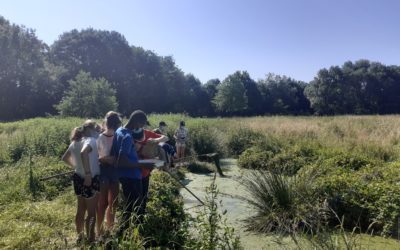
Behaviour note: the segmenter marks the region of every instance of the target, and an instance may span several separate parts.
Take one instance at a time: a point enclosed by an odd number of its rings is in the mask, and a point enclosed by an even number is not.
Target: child
[[[174,137],[176,141],[176,144],[177,158],[180,159],[185,157],[185,150],[186,144],[188,137],[188,131],[185,127],[185,122],[183,121],[181,121],[179,126],[178,128],[175,132]]]
[[[74,129],[71,134],[71,143],[62,158],[63,161],[75,168],[75,173],[73,176],[73,181],[75,193],[77,196],[77,209],[75,221],[77,234],[78,234],[78,243],[82,241],[84,236],[84,224],[86,228],[86,232],[89,242],[93,242],[95,239],[95,232],[96,210],[98,200],[99,184],[99,179],[100,169],[98,163],[98,153],[96,143],[96,137],[98,136],[100,128],[94,121],[88,120],[81,126]],[[87,211],[86,223],[84,223],[84,217]]]
[[[147,143],[148,144],[153,145],[155,149],[159,143],[164,143],[168,141],[169,139],[167,136],[155,133],[155,132],[145,129],[144,128],[143,136],[144,137],[138,140],[134,140],[135,146],[135,148],[139,157],[139,159],[150,159],[155,157],[152,155],[147,154],[144,149]],[[144,168],[142,168],[142,189],[143,197],[142,210],[145,211],[146,206],[148,198],[148,194],[150,174],[151,170]]]
[[[139,163],[138,160],[137,154],[134,147],[133,141],[143,138],[143,128],[147,122],[147,117],[143,111],[135,110],[130,116],[125,126],[118,128],[115,133],[111,155],[115,157],[121,184],[123,193],[125,199],[124,210],[122,214],[122,218],[121,225],[117,234],[122,235],[129,226],[132,214],[134,213],[140,217],[144,212],[141,205],[142,201],[143,201],[141,168],[145,168],[154,169],[154,163]]]
[[[112,158],[110,158],[110,153],[113,141],[115,131],[121,126],[122,122],[119,114],[113,111],[109,111],[105,117],[105,131],[101,133],[97,141],[97,147],[99,155],[100,167],[100,190],[99,201],[97,211],[97,233],[102,236],[104,229],[102,225],[106,213],[107,225],[107,229],[111,230],[114,224],[115,218],[116,203],[119,191],[119,183],[117,170],[112,163]]]

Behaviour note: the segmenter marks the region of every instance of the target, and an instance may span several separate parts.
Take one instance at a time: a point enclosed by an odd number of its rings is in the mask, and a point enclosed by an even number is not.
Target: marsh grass
[[[381,229],[389,235],[399,214],[399,196],[400,116],[346,116],[324,117],[295,117],[283,116],[240,118],[193,118],[175,114],[165,115],[151,114],[149,118],[153,128],[162,120],[168,124],[168,134],[172,136],[180,120],[185,120],[191,136],[190,152],[197,153],[211,151],[220,151],[225,155],[235,149],[228,145],[229,135],[236,134],[241,137],[240,131],[245,130],[264,138],[257,146],[272,153],[268,160],[276,166],[287,165],[303,166],[291,175],[286,175],[276,182],[287,185],[291,188],[276,190],[276,196],[283,198],[275,201],[268,197],[262,198],[272,204],[290,208],[283,218],[291,223],[284,230],[314,225],[308,214],[319,213],[305,202],[310,196],[300,194],[300,190],[315,191],[315,185],[321,185],[318,194],[325,194],[331,192],[333,196],[344,192],[345,208],[356,208],[368,211],[369,217],[376,221],[373,227]],[[0,124],[0,248],[12,249],[41,248],[72,248],[75,236],[73,222],[76,201],[68,177],[43,182],[37,181],[42,177],[69,170],[59,159],[69,144],[69,134],[73,127],[80,125],[85,119],[53,117],[49,118],[38,118]],[[320,174],[316,180],[301,184],[301,180],[295,176],[309,170]],[[339,155],[348,155],[357,157],[344,157],[344,165],[332,160]],[[344,217],[344,226],[346,230],[354,227],[345,225],[352,219]],[[368,160],[367,166],[360,163],[359,158]],[[290,204],[300,204],[297,211]],[[165,211],[158,218],[169,215]],[[249,146],[253,147],[254,140],[243,149]],[[271,229],[276,229],[276,225],[272,224]],[[348,166],[356,166],[357,170]],[[161,178],[160,182],[167,181]],[[312,199],[309,204],[314,204]]]
[[[319,231],[320,221],[326,220],[328,208],[326,202],[314,199],[311,186],[313,181],[313,176],[306,174],[290,177],[279,173],[268,171],[259,171],[250,173],[242,180],[248,194],[248,198],[244,198],[251,206],[255,208],[255,214],[250,216],[245,220],[248,230],[264,233],[272,233],[285,236],[301,232],[306,232],[315,233]]]

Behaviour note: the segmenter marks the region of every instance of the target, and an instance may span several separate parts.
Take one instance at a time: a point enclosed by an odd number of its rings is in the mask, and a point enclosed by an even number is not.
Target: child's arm
[[[167,142],[170,139],[166,136],[164,135],[160,135],[155,133],[154,134],[152,138],[149,138],[147,142],[158,144],[159,143]]]
[[[80,153],[84,170],[85,172],[84,185],[87,186],[91,186],[91,181],[92,177],[91,174],[89,158],[89,154],[92,150],[92,148],[89,144],[85,144],[82,149]]]
[[[141,168],[150,169],[150,170],[154,169],[155,165],[154,163],[147,163],[131,162],[126,155],[121,155],[119,158],[118,163],[118,167],[131,168]]]
[[[100,163],[102,163],[112,165],[114,164],[116,160],[114,156],[105,156],[101,158],[99,158]]]
[[[69,149],[64,153],[64,154],[61,159],[68,165],[72,167],[74,167],[71,160],[71,153]]]

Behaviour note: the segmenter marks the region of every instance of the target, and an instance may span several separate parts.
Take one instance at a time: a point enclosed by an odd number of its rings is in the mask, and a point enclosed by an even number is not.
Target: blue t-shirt
[[[133,142],[132,134],[131,130],[121,127],[116,130],[115,135],[113,140],[113,144],[111,152],[111,155],[115,156],[118,161],[118,157],[123,155],[127,156],[128,160],[133,163],[138,162],[138,158]],[[118,173],[120,178],[141,179],[141,168],[124,168],[121,164],[118,168]]]

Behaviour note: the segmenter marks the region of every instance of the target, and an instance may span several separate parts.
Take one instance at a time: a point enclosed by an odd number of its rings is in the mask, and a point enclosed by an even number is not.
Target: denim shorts
[[[100,164],[100,182],[103,183],[111,184],[112,183],[118,183],[119,181],[119,177],[117,169],[114,166],[106,164]]]

